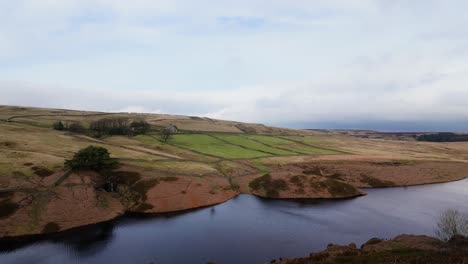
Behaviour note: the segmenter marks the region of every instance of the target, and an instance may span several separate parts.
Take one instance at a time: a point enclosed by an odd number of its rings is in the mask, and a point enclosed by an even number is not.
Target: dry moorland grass
[[[188,209],[223,202],[240,193],[252,193],[260,196],[274,198],[335,198],[350,197],[363,194],[358,187],[383,187],[449,181],[468,176],[468,143],[434,143],[360,138],[316,131],[304,131],[270,127],[261,125],[194,117],[156,114],[103,113],[66,110],[0,106],[0,195],[0,210],[9,215],[0,221],[0,236],[11,234],[30,234],[59,231],[77,226],[111,219],[125,210],[144,212],[164,212]],[[59,181],[66,171],[63,167],[64,160],[72,157],[75,152],[90,145],[105,147],[123,166],[113,174],[117,188],[114,193],[103,192],[103,179],[95,172],[74,172]],[[106,136],[95,138],[85,135],[53,130],[51,125],[58,120],[66,122],[79,122],[86,127],[91,122],[104,117],[124,117],[133,120],[145,120],[152,125],[149,134],[130,137],[124,136]],[[165,144],[160,139],[157,129],[170,124],[177,125],[182,132],[174,136]],[[71,203],[79,205],[78,213],[68,211]],[[35,196],[44,198],[38,200],[42,203],[33,202]],[[10,123],[5,121],[14,116]],[[31,223],[31,213],[34,217]]]

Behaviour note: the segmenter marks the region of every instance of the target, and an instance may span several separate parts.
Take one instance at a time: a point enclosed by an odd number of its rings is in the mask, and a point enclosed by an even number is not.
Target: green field
[[[285,139],[271,136],[253,135],[248,135],[247,138],[251,139],[276,148],[286,149],[300,154],[337,154],[338,152],[331,150],[317,148]]]
[[[248,148],[266,152],[276,155],[293,155],[297,153],[281,149],[275,148],[270,147],[256,141],[247,138],[241,135],[234,135],[218,134],[214,134],[215,137],[236,145],[240,145]]]
[[[266,153],[254,150],[247,149],[234,145],[227,143],[213,137],[207,135],[199,134],[178,134],[180,135],[175,135],[169,140],[170,144],[185,148],[202,153],[219,157],[233,159],[252,158],[270,156],[272,155]]]

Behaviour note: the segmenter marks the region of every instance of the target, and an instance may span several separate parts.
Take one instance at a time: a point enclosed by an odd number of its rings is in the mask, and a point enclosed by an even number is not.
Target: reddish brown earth
[[[361,187],[378,187],[401,186],[458,180],[468,176],[468,163],[459,162],[383,160],[334,160],[312,159],[299,162],[286,164],[275,162],[269,163],[264,161],[265,168],[270,172],[260,171],[247,161],[242,161],[237,170],[231,170],[223,175],[217,173],[195,176],[188,174],[166,172],[154,170],[142,170],[137,167],[125,166],[117,172],[119,179],[115,193],[106,192],[102,187],[102,179],[96,172],[86,171],[72,174],[57,186],[53,185],[65,171],[59,171],[45,177],[32,177],[29,182],[16,185],[21,191],[0,193],[0,203],[3,207],[0,219],[0,236],[13,236],[54,232],[113,219],[127,211],[150,213],[161,213],[185,210],[222,203],[241,193],[252,194],[268,198],[341,198],[365,195],[364,191],[357,189]],[[266,175],[269,177],[269,183],[257,189],[250,188],[252,181]],[[285,188],[274,185],[280,180]]]
[[[354,243],[347,245],[336,245],[330,244],[324,251],[317,253],[311,253],[310,256],[302,258],[281,260],[272,260],[271,263],[292,264],[314,264],[337,263],[347,263],[388,264],[392,264],[396,263],[405,264],[443,264],[441,263],[459,264],[468,263],[468,237],[456,236],[447,242],[444,242],[432,237],[425,236],[405,235],[401,235],[389,240],[385,240],[374,238],[370,240],[358,249]]]

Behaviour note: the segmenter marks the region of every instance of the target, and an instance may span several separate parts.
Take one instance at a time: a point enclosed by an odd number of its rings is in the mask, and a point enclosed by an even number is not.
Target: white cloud
[[[464,13],[468,5],[465,1],[377,1],[365,0],[299,1],[263,0],[216,1],[142,0],[131,1],[97,0],[53,1],[25,0],[0,2],[0,104],[11,104],[113,111],[154,112],[210,116],[216,118],[277,124],[300,122],[381,120],[386,121],[420,121],[465,120],[468,116],[467,95],[468,75],[468,34],[464,29],[468,19]]]

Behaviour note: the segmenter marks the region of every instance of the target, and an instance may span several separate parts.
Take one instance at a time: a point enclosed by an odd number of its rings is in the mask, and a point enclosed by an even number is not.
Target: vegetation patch
[[[111,158],[109,153],[106,148],[93,146],[92,145],[80,150],[74,154],[73,159],[65,161],[65,167],[72,169],[89,169],[93,170],[112,169],[117,167],[118,163],[116,160]]]
[[[17,143],[13,141],[0,141],[0,147],[13,148],[17,145]]]
[[[143,201],[146,201],[147,197],[146,194],[150,189],[159,184],[159,179],[153,178],[154,179],[149,179],[140,181],[138,182],[134,185],[132,187],[133,190],[139,193]]]
[[[117,117],[113,118],[104,118],[91,122],[89,129],[94,132],[94,136],[99,137],[105,135],[127,135],[132,136],[140,134],[146,134],[151,128],[150,124],[143,120],[141,120],[130,122],[129,118],[123,117]]]
[[[300,188],[303,188],[304,186],[303,182],[303,178],[304,176],[301,177],[297,175],[295,176],[293,176],[288,180],[296,186]]]
[[[39,229],[39,224],[43,210],[45,209],[49,201],[52,194],[52,192],[48,190],[46,191],[40,191],[34,194],[33,195],[32,209],[30,213],[30,217],[31,221],[29,228],[31,232],[32,231]]]
[[[14,192],[12,191],[7,191],[5,192],[0,192],[0,199],[10,199],[14,194]]]
[[[374,162],[370,164],[381,166],[398,166],[411,165],[414,163],[411,161],[387,161],[383,162]]]
[[[443,132],[439,133],[422,135],[421,135],[416,138],[419,141],[440,142],[455,142],[468,141],[468,134],[459,134],[447,132]]]
[[[235,191],[239,191],[240,187],[240,186],[237,182],[236,180],[231,177],[230,176],[228,180],[232,190]]]
[[[270,174],[266,174],[260,177],[256,178],[249,183],[249,187],[253,190],[256,191],[262,189],[260,188],[264,188],[267,183],[271,181],[271,176]]]
[[[279,192],[282,191],[289,189],[287,183],[283,179],[279,179],[273,180],[270,174],[266,174],[253,180],[249,183],[249,186],[252,190],[257,191],[261,189],[264,189],[267,197],[271,197],[274,198],[279,197]]]
[[[161,177],[160,180],[164,182],[171,182],[178,181],[178,177],[172,176],[164,176],[166,177]]]
[[[137,172],[129,171],[115,171],[114,174],[115,183],[129,185],[127,186],[133,185],[133,184],[141,179],[141,174]]]
[[[10,201],[4,201],[0,203],[0,219],[4,219],[7,218],[12,215],[19,209],[19,205]]]
[[[20,171],[13,171],[12,174],[14,177],[25,177],[28,176],[24,173]]]
[[[317,165],[316,167],[309,169],[303,171],[303,174],[310,175],[312,175],[323,176],[321,170]]]
[[[53,174],[53,171],[45,167],[41,166],[35,166],[31,168],[37,176],[41,177],[45,177],[49,176]]]
[[[388,187],[395,186],[395,183],[391,181],[388,181],[382,180],[365,175],[361,175],[361,182],[365,183],[372,187]]]
[[[342,176],[343,175],[338,172],[335,172],[329,175],[325,175],[324,177],[325,177],[338,180],[343,180]]]
[[[235,125],[235,127],[247,134],[256,134],[257,132],[255,128],[253,127],[247,126],[242,124],[239,124]]]
[[[101,195],[97,194],[96,197],[96,206],[100,208],[104,208],[102,209],[108,208],[109,205],[107,200],[105,196],[103,195]]]
[[[267,167],[259,161],[257,160],[258,161],[254,161],[254,165],[261,171],[266,173],[270,172],[269,171],[268,167]]]
[[[60,227],[57,223],[53,222],[48,222],[50,223],[47,223],[44,227],[42,231],[42,233],[54,233],[60,231]]]
[[[341,197],[354,196],[359,194],[359,191],[354,187],[346,183],[331,179],[326,179],[326,180],[322,182],[324,183],[326,187],[330,194],[334,196]]]
[[[305,194],[305,192],[304,188],[299,188],[295,190],[295,193],[301,194]]]
[[[238,164],[233,162],[227,161],[222,161],[213,165],[214,168],[222,174],[224,175],[228,175],[234,172],[234,171],[238,166]]]
[[[153,205],[146,203],[140,203],[135,209],[136,211],[143,212],[147,210],[153,209],[154,207]]]

